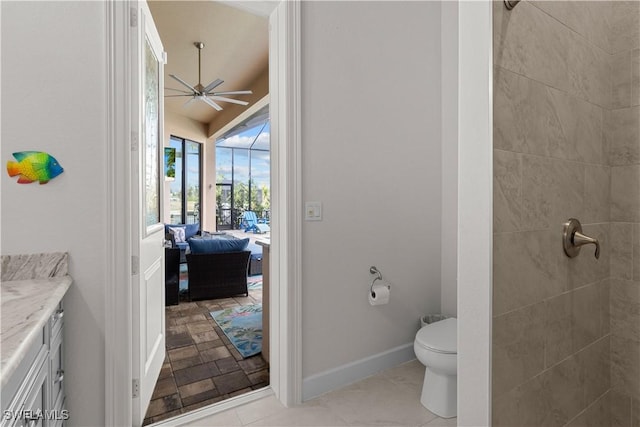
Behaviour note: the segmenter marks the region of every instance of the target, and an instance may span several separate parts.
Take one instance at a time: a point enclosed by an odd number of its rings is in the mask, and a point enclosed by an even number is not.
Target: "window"
[[[199,143],[173,136],[170,137],[170,146],[176,149],[175,180],[171,181],[170,186],[170,216],[169,223],[174,224],[184,223],[188,224],[200,222],[201,196],[201,146]]]

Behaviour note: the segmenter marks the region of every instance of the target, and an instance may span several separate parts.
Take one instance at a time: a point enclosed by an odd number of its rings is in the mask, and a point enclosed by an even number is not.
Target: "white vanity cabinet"
[[[69,415],[65,408],[64,371],[64,311],[62,299],[69,285],[65,285],[64,292],[58,292],[43,305],[36,304],[32,305],[33,313],[20,312],[21,317],[15,316],[15,326],[11,325],[11,318],[5,319],[4,308],[13,309],[16,314],[18,309],[3,302],[3,318],[2,331],[3,339],[2,358],[3,364],[1,397],[2,407],[2,417],[0,421],[0,427],[62,427]],[[23,324],[33,318],[40,319],[29,325]]]

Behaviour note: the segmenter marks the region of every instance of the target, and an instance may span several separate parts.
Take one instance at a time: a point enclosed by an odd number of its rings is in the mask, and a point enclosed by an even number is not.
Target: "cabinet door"
[[[25,397],[23,409],[23,419],[15,426],[34,427],[45,427],[49,425],[43,414],[48,407],[48,379],[49,368],[46,362],[41,367],[30,390]]]
[[[63,409],[64,393],[64,377],[63,354],[63,348],[62,344],[63,338],[63,330],[51,341],[50,360],[50,367],[51,399],[51,408],[54,410],[54,414]]]

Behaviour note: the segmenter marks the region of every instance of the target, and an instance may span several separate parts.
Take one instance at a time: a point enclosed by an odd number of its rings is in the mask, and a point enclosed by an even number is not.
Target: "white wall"
[[[436,2],[302,2],[302,146],[303,200],[323,202],[323,221],[303,223],[302,251],[303,377],[307,378],[400,346],[412,344],[422,314],[440,311],[441,137],[440,74],[440,5]],[[367,300],[371,265],[376,265],[392,285],[391,302],[385,306],[371,307]]]
[[[492,89],[492,3],[483,1],[461,1],[459,5],[459,94],[458,215],[458,411],[457,422],[459,426],[491,426],[491,337],[492,291],[493,159],[492,113],[493,109]]]
[[[70,412],[69,426],[88,426],[104,424],[104,291],[107,284],[105,279],[106,203],[106,96],[105,8],[103,2],[2,2],[2,145],[2,162],[12,159],[11,153],[26,150],[46,151],[55,157],[65,169],[64,173],[45,185],[32,184],[19,185],[3,171],[0,181],[2,208],[1,236],[2,254],[65,251],[70,253],[70,273],[75,280],[65,299],[65,351],[67,407]]]
[[[442,312],[450,316],[457,316],[457,223],[458,171],[458,25],[458,1],[446,1],[441,4],[441,22],[442,92],[441,96],[442,114],[442,191],[441,252],[442,257],[441,268],[442,284],[441,307]]]

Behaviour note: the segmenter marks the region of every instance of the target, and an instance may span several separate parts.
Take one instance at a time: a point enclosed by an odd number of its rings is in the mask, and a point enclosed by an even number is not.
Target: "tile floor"
[[[184,425],[184,427],[209,426],[389,426],[445,427],[456,426],[456,419],[442,419],[425,409],[419,402],[424,372],[424,367],[416,360],[390,369],[341,389],[333,391],[292,408],[284,408],[273,395]]]
[[[244,359],[231,343],[211,317],[209,312],[234,306],[254,304],[262,301],[262,289],[254,290],[250,289],[247,297],[242,296],[230,298],[189,302],[182,299],[178,305],[166,306],[166,358],[144,420],[144,425],[156,422],[254,390],[265,387],[269,384],[269,371],[267,363],[258,355]],[[261,280],[261,276],[249,277],[249,282]]]

